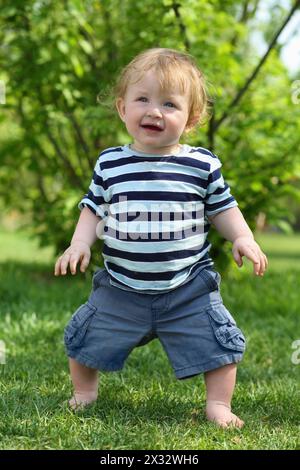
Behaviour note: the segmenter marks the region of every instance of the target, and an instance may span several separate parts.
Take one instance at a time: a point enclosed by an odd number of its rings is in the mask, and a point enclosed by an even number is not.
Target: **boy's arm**
[[[255,242],[253,234],[246,222],[241,212],[237,207],[233,207],[218,213],[218,214],[209,217],[209,221],[214,225],[219,233],[226,239],[233,243],[232,249],[234,258],[239,267],[243,265],[242,257],[246,256],[249,260],[253,262],[255,274],[262,276],[267,267],[267,257],[262,251],[257,243]]]
[[[55,265],[55,269],[54,274],[57,276],[61,274],[63,275],[67,274],[68,265],[72,274],[76,274],[77,263],[81,260],[80,268],[81,272],[85,272],[90,260],[91,253],[90,248],[95,242],[97,239],[97,226],[101,219],[97,216],[88,208],[84,207],[81,212],[79,219],[72,238],[70,246],[58,259]]]
[[[227,240],[233,242],[239,237],[242,236],[248,237],[254,239],[254,237],[240,210],[236,207],[233,207],[218,213],[212,216],[209,216],[209,220],[215,227],[222,236]]]
[[[94,244],[97,239],[97,234],[96,232],[97,226],[101,219],[92,212],[88,207],[84,207],[82,210],[76,227],[71,241],[71,245],[76,242],[85,242],[90,248]]]

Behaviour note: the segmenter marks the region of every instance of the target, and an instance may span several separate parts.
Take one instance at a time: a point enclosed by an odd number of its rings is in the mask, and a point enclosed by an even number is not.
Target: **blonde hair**
[[[137,55],[128,65],[123,68],[115,86],[114,91],[115,99],[124,98],[129,84],[133,84],[138,82],[142,78],[143,74],[151,69],[155,70],[158,80],[163,91],[170,90],[176,86],[182,94],[189,93],[189,117],[187,123],[187,129],[191,129],[197,124],[204,123],[208,115],[208,111],[209,99],[204,76],[200,69],[197,66],[193,57],[187,53],[171,49],[163,48],[153,48],[144,51]]]

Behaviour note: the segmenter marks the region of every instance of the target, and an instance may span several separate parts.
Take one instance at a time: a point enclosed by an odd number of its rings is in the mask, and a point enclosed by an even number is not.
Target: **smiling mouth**
[[[157,131],[160,132],[164,130],[159,127],[160,126],[151,125],[145,124],[147,125],[143,125],[141,126],[142,128],[154,131]]]

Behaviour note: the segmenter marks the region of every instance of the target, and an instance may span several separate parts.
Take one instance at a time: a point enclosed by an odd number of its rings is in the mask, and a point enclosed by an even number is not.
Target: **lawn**
[[[262,237],[261,242],[270,259],[270,271],[262,278],[256,278],[251,274],[249,265],[240,271],[236,269],[223,279],[222,292],[224,302],[234,315],[248,340],[247,354],[239,368],[238,382],[232,408],[247,422],[242,430],[221,430],[206,422],[203,415],[204,397],[203,377],[199,376],[185,381],[177,381],[158,340],[132,352],[122,372],[101,374],[100,396],[97,404],[81,414],[70,413],[65,403],[71,392],[68,369],[62,340],[63,328],[73,311],[87,299],[91,285],[91,273],[65,278],[54,278],[51,250],[40,250],[37,245],[27,240],[24,234],[14,235],[0,232],[0,311],[1,317],[0,338],[6,345],[6,363],[0,366],[0,449],[179,449],[300,449],[299,421],[300,415],[300,400],[299,385],[300,365],[292,364],[292,342],[300,338],[300,297],[298,292],[299,278],[300,237]]]

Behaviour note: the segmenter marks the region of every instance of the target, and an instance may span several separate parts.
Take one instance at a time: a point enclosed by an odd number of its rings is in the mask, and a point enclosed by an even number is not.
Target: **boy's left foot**
[[[218,401],[213,400],[209,400],[206,404],[206,415],[208,420],[214,422],[218,425],[223,428],[233,427],[242,428],[244,424],[244,422],[234,414],[231,411],[230,406],[225,403]]]

